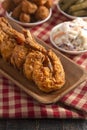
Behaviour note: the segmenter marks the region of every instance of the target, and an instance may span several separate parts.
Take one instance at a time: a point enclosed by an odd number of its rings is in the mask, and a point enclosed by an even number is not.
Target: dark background
[[[87,120],[85,120],[79,119],[81,120],[73,119],[0,119],[0,130],[87,130]]]

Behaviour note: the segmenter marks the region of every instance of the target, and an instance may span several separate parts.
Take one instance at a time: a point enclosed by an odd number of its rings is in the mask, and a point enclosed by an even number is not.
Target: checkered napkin
[[[21,90],[12,82],[1,74],[0,75],[0,118],[78,118],[87,119],[87,83],[85,82],[80,85],[75,89],[71,91],[63,97],[57,103],[48,105],[41,104],[33,99],[33,98],[29,96]],[[58,11],[56,6],[55,4],[52,10],[52,17],[45,23],[41,25],[34,27],[30,29],[31,33],[40,38],[48,44],[51,45],[50,42],[49,37],[51,29],[56,25],[62,22],[69,20]],[[84,54],[76,56],[70,57],[73,61],[77,63],[87,70],[87,53],[84,53]],[[4,12],[3,9],[2,12]]]

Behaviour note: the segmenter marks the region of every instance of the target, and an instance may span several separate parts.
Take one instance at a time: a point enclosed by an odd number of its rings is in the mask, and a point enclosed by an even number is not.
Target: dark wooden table
[[[73,119],[75,120],[69,119],[0,119],[0,130],[87,130],[87,120],[81,120]]]

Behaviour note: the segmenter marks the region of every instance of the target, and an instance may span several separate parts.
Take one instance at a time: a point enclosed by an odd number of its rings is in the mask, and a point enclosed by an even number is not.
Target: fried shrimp
[[[20,45],[16,45],[13,51],[11,58],[11,64],[17,68],[18,69],[22,68],[20,69],[22,69],[23,64],[25,61],[26,56],[28,52],[28,48],[24,47],[26,46]]]
[[[0,19],[0,52],[3,58],[4,59],[8,61],[8,59],[9,61],[12,54],[14,48],[18,43],[22,44],[25,40],[25,38],[23,34],[16,31],[17,30],[12,29],[12,28],[8,22],[7,21],[7,20],[2,17]]]
[[[7,21],[7,20],[2,17],[0,19],[0,53],[5,60],[9,60],[10,57],[13,49],[16,43],[15,39],[14,39],[7,34],[10,33],[8,30],[12,30],[12,28],[8,22]]]
[[[1,46],[5,39],[5,38],[9,38],[8,37],[0,28],[0,54],[1,52]]]
[[[3,58],[4,59],[8,61],[10,61],[10,58],[12,54],[12,52],[16,44],[15,40],[10,38],[4,38],[4,40],[1,44],[0,46],[1,54]]]
[[[21,33],[13,29],[12,32],[12,33],[14,37],[17,41],[18,44],[23,45],[25,41],[25,36]]]
[[[0,17],[0,28],[6,27],[4,28],[8,27],[6,28],[12,28],[10,24],[8,22],[4,17]]]
[[[42,62],[45,57],[41,52],[37,51],[33,51],[29,53],[26,58],[23,69],[24,75],[25,75],[27,79],[32,80],[32,77],[33,69],[35,61],[41,62],[41,60]]]
[[[25,31],[24,29],[24,34],[26,35],[26,39],[25,44],[28,48],[30,47],[34,50],[35,50],[45,53],[47,52],[45,48],[46,47],[41,46],[43,45],[38,44],[38,43],[32,36],[29,30]]]
[[[32,76],[34,81],[40,90],[41,90],[48,93],[49,92],[54,91],[59,89],[64,85],[65,81],[65,74],[61,63],[59,59],[54,53],[53,51],[49,50],[48,52],[48,56],[53,67],[53,71],[50,71],[52,70],[48,67],[50,66],[44,66],[44,61],[41,62],[37,61],[35,62],[33,70],[33,74]]]
[[[21,33],[12,28],[8,21],[2,17],[0,19],[0,35],[1,33],[0,38],[1,40],[1,37],[3,41],[4,39],[2,37],[6,38],[7,37],[11,37],[9,38],[15,39],[18,44],[21,44],[25,42],[25,36]],[[8,40],[9,39],[6,40],[7,42]],[[1,35],[2,35],[3,36],[1,36]]]
[[[23,33],[23,34],[19,32],[12,28],[5,18],[0,18],[0,54],[3,59],[10,63],[9,65],[11,65],[15,68],[13,69],[18,69],[19,72],[23,72],[22,73],[28,80],[32,81],[36,84],[38,89],[42,91],[47,93],[58,90],[59,89],[64,86],[65,82],[65,73],[63,68],[62,63],[55,53],[51,50],[46,49],[45,47],[40,44],[39,44],[38,40],[34,38],[31,34],[29,30],[22,29]]]

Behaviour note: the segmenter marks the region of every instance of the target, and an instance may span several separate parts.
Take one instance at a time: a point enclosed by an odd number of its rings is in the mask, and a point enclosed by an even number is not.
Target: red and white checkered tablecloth
[[[43,105],[36,101],[31,97],[26,94],[21,90],[12,82],[1,74],[0,75],[0,118],[78,118],[87,119],[87,83],[85,82],[77,87],[77,88],[71,91],[61,99],[60,100],[60,101],[54,104],[48,105]],[[54,5],[52,10],[52,17],[45,23],[41,25],[34,27],[30,29],[33,34],[38,37],[45,41],[47,44],[51,45],[50,42],[49,37],[51,29],[56,25],[64,21],[66,21],[70,20],[61,14],[57,9],[56,5]],[[76,56],[70,56],[71,59],[87,70],[87,53],[84,53],[84,54]],[[0,6],[0,13],[2,16],[3,11]]]

